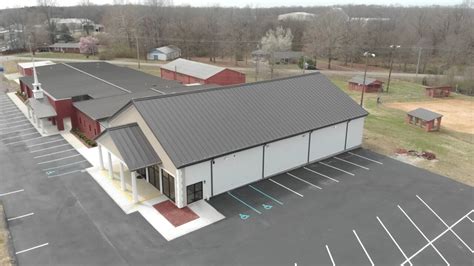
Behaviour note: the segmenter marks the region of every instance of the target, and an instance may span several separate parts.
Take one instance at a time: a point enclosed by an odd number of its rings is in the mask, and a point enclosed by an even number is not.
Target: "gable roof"
[[[441,117],[444,116],[440,114],[423,108],[417,108],[417,109],[410,111],[406,114],[412,115],[411,116],[419,118],[425,121],[430,121]]]
[[[184,74],[190,76],[202,79],[207,79],[226,69],[227,68],[201,63],[180,58],[161,66],[161,68],[171,71]]]
[[[76,96],[88,95],[94,99],[148,90],[151,88],[157,89],[183,86],[178,82],[164,79],[139,71],[130,68],[117,66],[106,62],[85,62],[83,63],[66,63],[38,67],[36,68],[39,80],[42,84],[42,87],[45,92],[56,99],[67,99]],[[32,88],[33,76],[19,78],[22,81]]]
[[[153,149],[151,145],[138,125],[135,123],[116,127],[108,128],[95,139],[100,142],[100,138],[109,135],[117,148],[125,163],[131,172],[133,171],[160,163],[161,161],[159,157]]]
[[[75,48],[79,49],[80,48],[80,44],[78,43],[55,43],[51,45],[48,46],[51,48]]]
[[[164,47],[155,48],[150,51],[151,52],[156,52],[154,51],[161,53],[166,54],[175,53],[173,52],[178,52],[182,51],[178,48],[174,46],[162,46]]]
[[[364,81],[363,76],[356,76],[352,78],[347,82],[353,83],[362,84],[364,83]],[[363,85],[368,85],[372,84],[376,82],[383,83],[382,81],[372,78],[366,77],[365,84]]]
[[[176,167],[180,168],[219,156],[244,149],[260,145],[320,128],[367,115],[368,113],[346,94],[333,84],[323,75],[319,73],[313,73],[304,75],[280,79],[185,93],[145,98],[131,101],[157,138]]]

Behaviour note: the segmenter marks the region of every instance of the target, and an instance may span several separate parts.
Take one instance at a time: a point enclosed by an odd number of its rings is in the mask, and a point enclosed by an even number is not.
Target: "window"
[[[187,186],[187,204],[200,200],[203,198],[203,187],[202,182],[200,182]]]
[[[175,186],[174,177],[167,172],[162,169],[162,182],[163,184],[162,193],[172,200],[174,203],[175,199]]]

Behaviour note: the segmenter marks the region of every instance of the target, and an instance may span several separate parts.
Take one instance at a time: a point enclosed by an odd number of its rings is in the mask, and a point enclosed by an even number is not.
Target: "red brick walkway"
[[[182,208],[180,209],[175,206],[171,201],[168,200],[154,205],[152,206],[159,212],[172,224],[176,227],[177,227],[184,224],[199,218],[199,216],[192,211],[192,210],[187,207]]]

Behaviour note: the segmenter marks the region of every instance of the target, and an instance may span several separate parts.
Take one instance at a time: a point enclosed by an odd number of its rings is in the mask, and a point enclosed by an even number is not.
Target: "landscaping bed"
[[[76,129],[72,129],[70,132],[80,140],[83,144],[89,148],[98,146],[97,145],[97,143],[93,140],[90,139],[86,136],[80,130]]]
[[[7,221],[4,210],[2,202],[0,200],[0,265],[5,266],[13,265],[17,265],[16,260],[13,249],[13,245],[8,227]]]

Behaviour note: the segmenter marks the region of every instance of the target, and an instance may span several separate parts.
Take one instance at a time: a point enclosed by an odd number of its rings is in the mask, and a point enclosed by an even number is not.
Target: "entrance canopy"
[[[107,129],[96,138],[96,141],[114,153],[118,157],[120,157],[127,166],[130,171],[133,171],[161,163],[161,160],[154,150],[142,131],[136,123],[120,126]]]
[[[47,98],[40,99],[30,98],[27,101],[27,105],[31,108],[36,116],[40,119],[54,117],[58,116],[54,108],[52,107]]]

